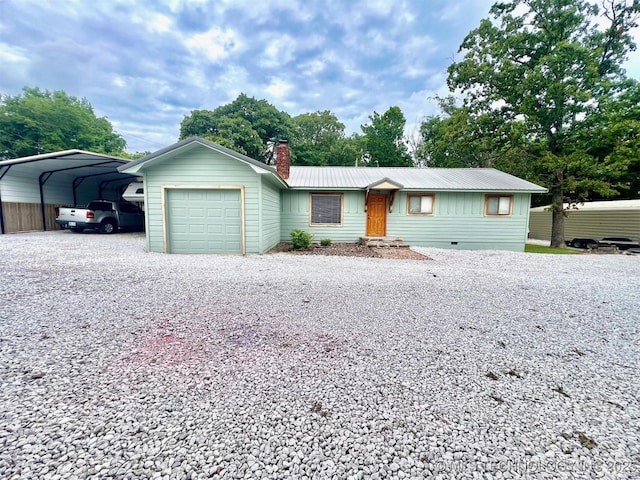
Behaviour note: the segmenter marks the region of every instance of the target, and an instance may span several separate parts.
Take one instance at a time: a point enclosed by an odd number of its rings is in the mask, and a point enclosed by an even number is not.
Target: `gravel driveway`
[[[165,255],[146,252],[143,234],[102,235],[43,232],[0,236],[0,478],[438,478],[475,479],[640,478],[639,364],[640,340],[640,257],[613,255],[539,255],[490,251],[476,252],[418,249],[434,259],[422,261],[290,255],[240,256]]]

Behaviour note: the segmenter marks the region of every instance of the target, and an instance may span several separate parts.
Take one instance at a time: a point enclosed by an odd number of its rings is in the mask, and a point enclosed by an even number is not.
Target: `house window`
[[[507,216],[511,215],[512,211],[513,200],[513,196],[509,195],[487,195],[485,198],[485,215],[490,216]]]
[[[311,209],[311,216],[310,225],[342,225],[342,212],[343,194],[310,194]]]
[[[422,194],[420,195],[408,195],[408,214],[413,215],[432,215],[434,211],[434,194]]]

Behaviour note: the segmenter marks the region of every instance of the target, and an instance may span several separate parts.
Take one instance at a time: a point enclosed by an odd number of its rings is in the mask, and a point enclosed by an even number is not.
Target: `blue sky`
[[[0,0],[0,94],[17,95],[24,86],[66,91],[70,95],[89,99],[98,116],[105,116],[127,141],[129,151],[153,151],[177,141],[181,119],[195,109],[212,109],[232,101],[242,92],[267,101],[291,115],[330,109],[347,127],[347,133],[360,132],[360,127],[375,110],[380,113],[397,104],[407,117],[407,134],[415,130],[424,116],[437,112],[432,96],[446,94],[446,68],[457,57],[457,50],[465,35],[486,16],[493,1],[481,0],[380,0],[368,1],[344,0],[308,1],[276,0],[173,0],[141,2],[113,0]],[[640,73],[636,54],[628,67],[629,75]]]

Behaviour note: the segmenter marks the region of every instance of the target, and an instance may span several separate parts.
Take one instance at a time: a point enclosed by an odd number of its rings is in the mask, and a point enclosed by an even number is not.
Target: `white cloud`
[[[260,41],[266,45],[264,49],[262,58],[260,60],[260,65],[266,68],[273,68],[290,62],[293,58],[295,53],[297,41],[287,34],[274,34],[264,38]]]
[[[148,20],[146,24],[149,31],[155,33],[165,33],[173,29],[174,25],[173,20],[165,15],[159,14],[153,14]]]
[[[0,59],[4,64],[4,62],[17,64],[18,63],[28,63],[29,61],[28,55],[26,50],[22,48],[4,43],[0,43]]]
[[[278,78],[274,78],[269,85],[264,89],[271,97],[276,99],[276,100],[284,98],[288,92],[292,89],[293,85],[285,80]]]
[[[128,84],[127,83],[123,77],[119,76],[115,76],[112,81],[112,84],[117,87],[121,88],[126,86]]]
[[[186,35],[183,40],[184,45],[192,51],[201,55],[213,62],[217,62],[226,58],[233,53],[238,53],[242,48],[242,42],[239,36],[235,31],[230,29],[224,30],[217,28],[213,28],[206,32],[198,34]]]

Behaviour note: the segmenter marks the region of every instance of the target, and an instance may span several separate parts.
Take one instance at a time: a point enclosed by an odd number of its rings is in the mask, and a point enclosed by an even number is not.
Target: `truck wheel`
[[[111,234],[115,232],[117,228],[115,222],[112,220],[106,220],[101,223],[100,228],[100,233]]]

